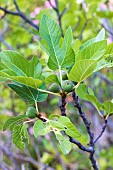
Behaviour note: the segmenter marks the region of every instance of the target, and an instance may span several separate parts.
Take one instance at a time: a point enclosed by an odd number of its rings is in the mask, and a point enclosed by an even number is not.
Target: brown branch
[[[33,23],[32,20],[31,20],[28,18],[27,17],[23,12],[21,12],[15,0],[14,3],[17,10],[17,12],[15,12],[5,9],[7,8],[0,7],[0,10],[4,11],[5,15],[6,14],[17,16],[21,18],[25,21],[30,25],[36,29],[37,30],[39,30],[39,26]]]

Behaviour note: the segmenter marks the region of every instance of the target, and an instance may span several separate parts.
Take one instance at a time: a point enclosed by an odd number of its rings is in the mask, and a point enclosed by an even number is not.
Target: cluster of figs
[[[67,75],[65,71],[62,71],[62,83],[61,87],[56,83],[51,84],[51,86],[49,88],[50,91],[56,93],[60,93],[63,89],[63,91],[68,93],[72,91],[74,87],[74,85],[72,81],[68,80],[68,79]]]
[[[65,71],[62,71],[62,85],[61,86],[56,83],[52,83],[49,88],[49,91],[56,93],[62,93],[60,92],[68,93],[72,91],[73,91],[74,85],[74,83],[72,81],[68,80],[68,79],[67,75]],[[26,112],[26,115],[27,117],[32,119],[37,117],[37,112],[35,108],[33,107],[29,107]]]

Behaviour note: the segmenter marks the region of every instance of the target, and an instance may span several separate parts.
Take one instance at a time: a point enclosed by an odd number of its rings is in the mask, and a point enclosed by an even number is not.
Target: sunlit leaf
[[[69,74],[69,79],[76,82],[81,82],[93,73],[94,69],[96,68],[97,62],[95,60],[83,59],[85,60],[81,60],[75,63],[75,64],[72,68]]]

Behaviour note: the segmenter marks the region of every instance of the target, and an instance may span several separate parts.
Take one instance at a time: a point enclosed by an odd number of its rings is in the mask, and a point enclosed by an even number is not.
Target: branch
[[[59,22],[59,25],[61,29],[61,32],[62,32],[62,37],[64,37],[64,34],[63,35],[62,22],[61,22],[62,17],[68,10],[69,9],[69,6],[63,9],[63,11],[60,13],[60,11],[59,11],[58,0],[54,0],[55,3],[55,6],[52,5],[51,0],[47,0],[56,13],[57,14],[58,22]],[[55,7],[56,6],[56,7]]]
[[[79,40],[82,40],[83,33],[86,27],[89,20],[86,19],[86,20],[83,26],[79,36]]]
[[[102,127],[102,129],[99,135],[94,141],[95,144],[101,136],[102,136],[105,131],[107,124],[107,120],[105,118],[105,121]]]
[[[67,95],[63,94],[61,100],[61,104],[59,105],[61,112],[62,117],[63,116],[66,116],[66,107],[65,109],[66,103],[66,96]]]
[[[70,137],[70,142],[76,144],[80,150],[81,149],[83,151],[85,151],[91,153],[92,152],[92,148],[90,147],[88,147],[88,148],[83,145],[78,141],[75,139]]]
[[[103,80],[110,85],[113,86],[113,81],[110,80],[106,77],[100,73],[98,73],[100,72],[96,73],[96,77],[97,76],[101,79]]]
[[[0,10],[4,11],[5,15],[6,14],[18,16],[28,23],[30,25],[36,29],[37,30],[39,30],[39,27],[35,24],[31,21],[33,20],[31,20],[28,18],[27,18],[25,14],[21,12],[15,0],[14,2],[15,6],[17,10],[17,12],[13,12],[9,10],[5,9],[7,8],[0,7]]]
[[[74,106],[78,109],[79,115],[82,119],[86,128],[87,132],[89,135],[90,140],[88,145],[89,145],[90,150],[91,148],[89,158],[91,162],[92,166],[94,169],[94,170],[98,170],[98,167],[96,161],[94,157],[95,150],[94,149],[94,141],[93,143],[94,137],[94,132],[93,134],[90,127],[91,123],[89,123],[86,117],[84,112],[82,112],[82,110],[79,104],[78,99],[78,95],[77,97],[75,92],[73,92],[72,95],[74,102]]]
[[[90,123],[89,123],[86,117],[84,112],[82,112],[82,110],[79,104],[78,99],[78,95],[77,97],[75,92],[73,92],[72,96],[74,101],[74,105],[77,109],[79,113],[79,115],[82,119],[84,123],[85,126],[90,138],[90,141],[88,145],[91,146],[93,146],[93,143],[94,135],[91,131],[90,125],[92,124]]]
[[[31,164],[35,167],[37,167],[35,168],[39,167],[39,163],[31,157],[27,157],[20,154],[13,154],[13,157],[18,161],[23,162],[27,162]]]
[[[16,162],[18,161],[23,162],[27,162],[31,164],[35,167],[37,167],[35,168],[39,167],[39,163],[35,160],[33,158],[24,156],[19,154],[14,154],[8,149],[10,148],[5,147],[0,145],[0,150],[13,162],[13,166],[14,164],[17,170],[18,170],[17,167],[17,163]]]
[[[0,42],[2,42],[9,50],[13,50],[13,47],[5,41],[3,37],[0,36]]]

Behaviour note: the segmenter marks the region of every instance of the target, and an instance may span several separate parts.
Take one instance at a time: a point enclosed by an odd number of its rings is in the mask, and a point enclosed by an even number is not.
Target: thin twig
[[[55,6],[52,5],[51,0],[48,0],[49,3],[54,10],[56,12],[59,24],[61,30],[62,36],[63,38],[64,36],[62,25],[62,22],[61,21],[62,17],[67,11],[69,7],[69,6],[66,8],[60,13],[59,9],[58,0],[54,0],[55,2]]]
[[[8,14],[18,16],[20,17],[30,25],[36,29],[37,30],[39,30],[39,26],[33,23],[31,19],[30,21],[29,17],[28,19],[25,14],[20,11],[20,10],[17,6],[18,6],[16,2],[16,10],[17,9],[19,9],[17,12],[15,12],[5,9],[7,8],[0,7],[0,10],[4,11],[5,14]]]
[[[102,129],[99,135],[94,141],[95,144],[101,136],[102,136],[105,131],[107,124],[107,120],[105,118],[105,121],[102,127]]]
[[[97,76],[101,79],[103,80],[110,85],[113,86],[113,81],[110,80],[105,76],[98,72],[97,74],[96,72],[96,76]]]
[[[79,40],[82,40],[83,33],[86,27],[89,20],[86,19],[86,20],[82,28],[79,36]]]

